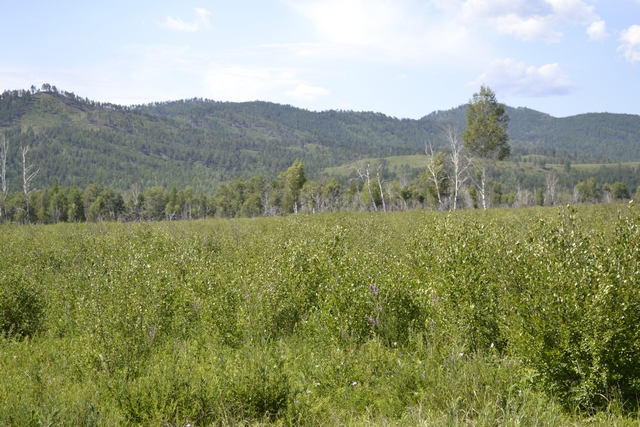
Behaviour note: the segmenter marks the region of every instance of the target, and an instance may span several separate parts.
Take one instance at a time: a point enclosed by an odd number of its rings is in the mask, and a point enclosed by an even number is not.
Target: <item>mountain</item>
[[[529,153],[555,155],[561,153],[566,153],[584,161],[611,162],[640,160],[640,116],[628,114],[590,113],[562,118],[558,118],[527,108],[514,108],[506,106],[506,112],[510,118],[509,127],[510,143],[515,153]],[[461,128],[465,127],[466,104],[450,110],[435,112],[422,118],[420,122],[453,123]]]
[[[442,127],[450,122],[464,128],[466,106],[433,113],[418,120],[392,118],[380,113],[344,111],[313,112],[285,105],[263,102],[230,103],[199,99],[184,100],[127,107],[92,101],[45,84],[42,91],[5,91],[0,97],[0,132],[8,139],[7,174],[12,192],[21,189],[22,157],[19,147],[30,146],[26,163],[41,169],[33,182],[34,187],[48,186],[55,182],[63,186],[77,185],[82,188],[93,181],[124,190],[137,183],[144,188],[154,185],[187,187],[211,193],[219,182],[261,174],[270,180],[287,168],[298,158],[304,161],[307,175],[316,179],[323,169],[337,166],[362,158],[415,154],[423,152],[425,140],[429,139],[442,146]],[[576,157],[620,161],[640,160],[640,116],[613,114],[590,114],[559,119],[527,108],[509,109],[511,143],[514,154],[539,153],[567,153]]]

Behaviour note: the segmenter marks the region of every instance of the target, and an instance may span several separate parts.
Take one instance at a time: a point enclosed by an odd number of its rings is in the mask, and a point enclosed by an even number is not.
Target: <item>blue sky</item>
[[[209,0],[49,1],[23,0],[0,2],[0,89],[25,89],[45,83],[90,99],[126,105],[198,97],[224,101],[265,100],[315,110],[337,109],[380,112],[401,118],[419,118],[435,110],[445,110],[467,102],[483,83],[494,89],[500,101],[512,106],[528,107],[559,117],[589,112],[640,113],[640,0]]]

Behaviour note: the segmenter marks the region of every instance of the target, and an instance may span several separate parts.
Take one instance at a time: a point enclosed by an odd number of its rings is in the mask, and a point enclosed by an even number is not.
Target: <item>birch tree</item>
[[[443,184],[447,178],[444,160],[445,157],[443,153],[435,153],[430,139],[425,144],[425,153],[427,156],[427,177],[428,181],[432,182],[435,188],[435,192],[439,207],[443,206],[442,198],[443,188]]]
[[[6,163],[8,148],[8,142],[4,134],[2,136],[2,141],[0,144],[0,159],[1,167],[0,176],[1,180],[2,202],[0,209],[0,216],[6,216],[6,200],[8,193],[8,182],[6,176]]]
[[[355,168],[356,172],[358,175],[358,179],[365,183],[367,187],[371,202],[375,211],[377,212],[377,207],[373,193],[371,187],[371,182],[370,165],[369,163],[365,164],[362,163]]]
[[[39,172],[40,168],[32,172],[34,166],[32,162],[28,167],[26,158],[29,151],[29,146],[24,146],[22,149],[23,176],[23,190],[25,198],[26,207],[27,221],[29,221],[30,214],[29,205],[29,197],[28,197],[32,190],[30,190],[30,184],[33,179]]]
[[[378,165],[376,172],[376,176],[380,192],[383,209],[384,214],[385,213],[387,212],[386,205],[384,197],[384,192],[382,184],[384,180],[382,178],[381,180],[380,171],[382,165]]]
[[[553,206],[557,204],[557,196],[556,191],[559,181],[559,180],[554,171],[546,175],[545,184],[546,187],[545,198],[546,199],[545,204]]]
[[[502,160],[510,154],[510,148],[508,144],[508,138],[507,129],[509,118],[505,111],[504,105],[497,102],[495,94],[491,89],[483,85],[478,93],[474,94],[468,106],[466,118],[467,128],[462,136],[466,148],[473,154],[479,158],[480,167],[478,188],[481,195],[483,209],[487,209],[486,191],[487,171],[496,161]]]
[[[462,143],[459,137],[458,129],[452,125],[449,125],[446,130],[446,137],[449,143],[451,151],[450,155],[451,169],[450,179],[453,187],[453,210],[457,210],[457,202],[459,195],[459,190],[468,178],[466,172],[470,164],[467,158],[463,154],[464,145]]]

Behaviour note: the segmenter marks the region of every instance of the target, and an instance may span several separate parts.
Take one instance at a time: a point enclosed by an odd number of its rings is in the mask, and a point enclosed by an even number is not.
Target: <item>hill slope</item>
[[[545,153],[560,152],[569,153],[584,160],[636,161],[640,160],[640,116],[627,114],[595,113],[584,114],[562,118],[558,118],[526,108],[517,108],[507,107],[506,111],[510,118],[509,127],[510,143],[515,152],[528,153]],[[419,120],[425,123],[453,123],[463,129],[465,125],[466,104],[451,110],[435,112]]]
[[[433,113],[418,120],[392,118],[381,113],[342,111],[313,112],[288,106],[264,102],[232,103],[195,99],[128,107],[93,102],[70,93],[54,91],[45,92],[5,91],[0,98],[0,131],[9,139],[8,175],[12,191],[20,190],[22,168],[19,147],[30,146],[29,161],[40,169],[33,186],[47,186],[56,181],[63,186],[76,185],[83,187],[94,181],[125,190],[134,184],[191,187],[211,193],[218,183],[233,178],[264,174],[267,179],[273,178],[299,158],[304,161],[307,174],[313,178],[325,168],[338,166],[361,158],[416,154],[423,151],[424,141],[430,138],[437,144],[442,144],[442,126],[452,122],[464,128],[465,106]],[[511,144],[515,153],[548,151],[574,153],[584,158],[620,160],[640,160],[640,116],[609,114],[590,114],[559,119],[533,110],[509,108]]]

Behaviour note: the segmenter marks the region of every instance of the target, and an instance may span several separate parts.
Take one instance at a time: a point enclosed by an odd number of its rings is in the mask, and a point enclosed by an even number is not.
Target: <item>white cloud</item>
[[[575,87],[567,76],[556,63],[544,65],[538,68],[531,66],[527,67],[523,62],[518,62],[511,58],[495,60],[486,72],[481,75],[469,85],[475,87],[485,84],[489,86],[497,92],[508,95],[531,97],[542,97],[558,95],[567,95],[574,91]]]
[[[210,22],[209,20],[210,12],[202,8],[196,8],[195,10],[197,17],[193,22],[185,22],[180,18],[176,18],[169,16],[159,25],[163,28],[175,31],[190,32],[195,32],[204,29],[210,28]]]
[[[631,62],[636,62],[640,61],[640,25],[633,25],[622,32],[621,35],[620,40],[623,44],[617,49],[623,51],[626,59]]]
[[[608,37],[609,35],[606,30],[606,25],[604,21],[595,21],[587,28],[587,33],[592,40],[602,40]]]
[[[292,44],[287,46],[300,56],[320,58],[336,58],[365,60],[377,62],[390,62],[423,60],[436,58],[440,61],[468,62],[472,59],[479,58],[487,49],[479,39],[472,37],[465,26],[455,22],[439,19],[438,11],[415,0],[280,0],[308,21],[317,38],[316,43]]]
[[[583,0],[432,0],[432,4],[456,16],[459,21],[469,26],[487,26],[492,28],[500,34],[509,35],[525,41],[543,40],[549,42],[557,42],[563,37],[562,28],[569,25],[590,25],[599,20],[593,6],[589,6]]]
[[[304,1],[290,1],[289,4],[297,11],[308,19],[320,37],[324,40],[339,44],[351,44],[369,46],[385,43],[390,35],[396,34],[400,29],[411,21],[408,11],[408,3],[403,0],[392,1],[388,0],[308,0]]]
[[[259,99],[276,99],[287,98],[302,102],[312,102],[329,95],[329,91],[323,87],[312,85],[300,78],[297,70],[285,68],[275,68],[238,66],[236,67],[213,67],[202,74],[212,98],[235,102],[253,101]]]
[[[328,95],[329,91],[325,88],[321,87],[312,86],[304,84],[298,84],[295,89],[291,90],[285,92],[285,96],[301,101],[313,101],[317,99]]]

